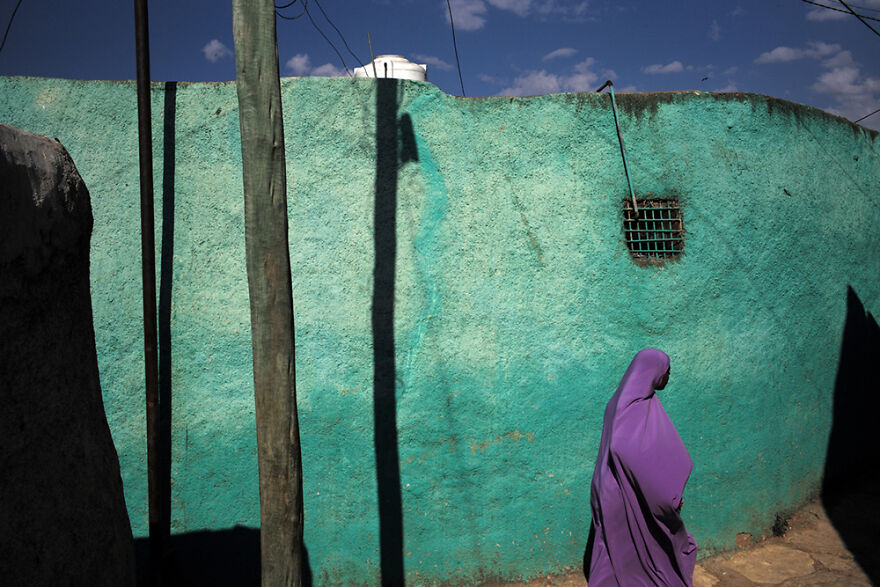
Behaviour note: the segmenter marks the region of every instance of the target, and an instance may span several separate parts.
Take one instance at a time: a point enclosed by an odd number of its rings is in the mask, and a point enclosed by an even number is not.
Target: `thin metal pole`
[[[597,91],[597,93],[602,91],[607,86],[610,92],[614,119],[621,152],[622,156],[624,169],[627,180],[630,193],[635,214],[638,215],[638,209],[634,192],[628,169],[627,155],[623,138],[621,132],[612,81],[608,79]]]
[[[378,79],[375,62],[375,58],[373,54],[373,51],[369,32],[367,32],[367,36],[371,59],[372,66],[374,74],[374,79]]]
[[[160,579],[160,568],[165,542],[163,535],[160,494],[160,481],[157,477],[159,452],[157,445],[159,434],[158,369],[154,222],[152,148],[150,92],[149,43],[147,0],[134,0],[136,38],[139,152],[143,294],[147,445],[149,526],[151,576],[154,583]]]

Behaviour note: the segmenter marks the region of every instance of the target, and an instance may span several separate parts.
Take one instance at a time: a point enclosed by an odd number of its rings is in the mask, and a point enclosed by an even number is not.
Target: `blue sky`
[[[851,15],[820,8],[798,0],[619,0],[451,0],[465,92],[470,96],[521,95],[594,90],[610,77],[617,91],[699,90],[756,92],[815,106],[855,120],[880,107],[880,37]],[[461,94],[445,0],[308,0],[308,13],[295,20],[278,20],[279,57],[282,75],[346,75],[343,63],[316,27],[329,37],[350,69],[369,60],[367,33],[372,37],[374,54],[400,54],[415,62],[427,63],[429,80],[448,93]],[[122,0],[22,0],[0,58],[0,75],[24,75],[86,79],[131,79],[135,77],[133,2]],[[154,80],[215,81],[234,79],[231,3],[196,0],[150,0],[151,75]],[[858,12],[880,20],[880,0],[846,1]],[[18,0],[0,0],[0,24],[4,27]],[[303,10],[299,0],[281,13],[294,17]],[[880,112],[861,123],[880,130]],[[321,7],[344,36],[356,59],[322,13]],[[842,10],[839,0],[817,0]],[[880,31],[880,21],[867,21]]]

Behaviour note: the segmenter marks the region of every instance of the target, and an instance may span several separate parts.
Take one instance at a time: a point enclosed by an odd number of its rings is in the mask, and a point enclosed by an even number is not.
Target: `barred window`
[[[633,208],[632,199],[625,199],[623,203],[623,225],[626,244],[635,261],[642,263],[658,263],[678,257],[682,251],[683,245],[682,222],[681,211],[677,200],[669,199],[637,199],[638,214]]]

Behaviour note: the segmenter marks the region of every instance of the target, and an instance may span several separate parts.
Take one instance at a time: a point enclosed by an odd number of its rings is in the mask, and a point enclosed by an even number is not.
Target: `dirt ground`
[[[755,541],[744,535],[737,540],[742,549],[699,560],[694,576],[694,587],[743,587],[757,585],[782,585],[787,586],[832,585],[869,586],[880,583],[880,481],[872,481],[851,489],[843,497],[813,501],[801,509],[789,520],[781,520],[783,535]],[[484,583],[482,587],[542,586],[583,587],[587,585],[582,571],[578,569],[568,574],[548,576],[527,582]]]

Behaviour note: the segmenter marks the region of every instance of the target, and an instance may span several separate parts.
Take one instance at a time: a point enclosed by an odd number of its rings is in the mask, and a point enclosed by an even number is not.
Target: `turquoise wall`
[[[607,94],[562,94],[528,98],[457,98],[425,83],[400,82],[389,108],[406,132],[392,150],[403,157],[393,186],[380,182],[379,193],[396,198],[394,313],[395,382],[405,569],[412,582],[531,577],[580,564],[589,527],[589,486],[605,404],[634,353],[646,345],[665,349],[672,358],[672,379],[660,396],[696,463],[686,494],[685,520],[705,553],[732,547],[736,533],[763,534],[776,518],[817,493],[823,471],[849,286],[871,313],[880,313],[880,145],[878,134],[808,107],[758,95],[697,93],[623,94],[617,98],[636,192],[681,199],[686,254],[665,266],[639,267],[623,244],[620,207],[627,189]],[[371,79],[282,79],[297,353],[297,379],[304,462],[306,541],[315,578],[320,584],[375,584],[380,569],[373,397],[374,206],[377,192],[376,85]],[[259,512],[237,104],[234,83],[178,84],[173,98],[155,83],[152,96],[157,226],[165,325],[164,357],[170,357],[173,533],[258,525]],[[147,533],[136,104],[135,83],[0,77],[0,121],[61,140],[90,188],[95,221],[90,264],[95,328],[105,406],[119,456],[134,535]]]

